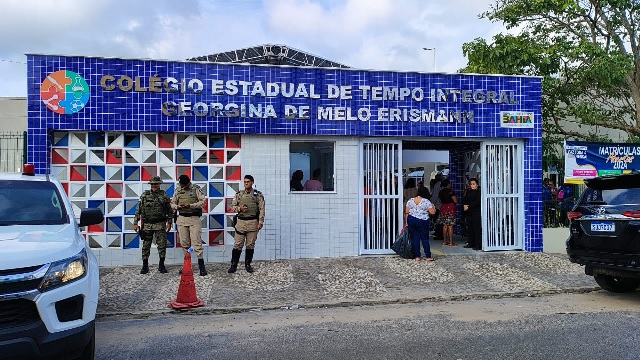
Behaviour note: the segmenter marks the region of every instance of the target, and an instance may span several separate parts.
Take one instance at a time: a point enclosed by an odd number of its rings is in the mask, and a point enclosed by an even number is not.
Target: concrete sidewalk
[[[265,261],[254,261],[255,273],[248,274],[241,263],[236,274],[227,274],[228,263],[207,263],[208,276],[198,276],[197,265],[193,266],[197,295],[206,305],[189,312],[222,313],[263,309],[300,308],[458,300],[503,297],[538,296],[546,294],[593,291],[599,289],[591,277],[585,275],[582,267],[569,262],[565,254],[514,252],[483,252],[457,247],[442,246],[438,241],[432,241],[432,249],[436,260],[432,262],[408,260],[395,256],[375,256]],[[175,311],[168,308],[169,303],[176,298],[180,281],[179,266],[169,266],[167,274],[157,273],[157,264],[151,264],[151,272],[145,275],[139,274],[139,267],[125,267],[101,268],[101,280],[98,316],[137,316]]]

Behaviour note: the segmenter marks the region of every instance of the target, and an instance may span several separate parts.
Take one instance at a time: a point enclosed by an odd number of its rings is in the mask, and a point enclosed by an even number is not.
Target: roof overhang
[[[302,66],[332,68],[349,68],[349,66],[332,61],[280,44],[265,44],[247,48],[191,58],[187,61],[200,61],[216,63],[235,63],[256,64],[279,65]]]

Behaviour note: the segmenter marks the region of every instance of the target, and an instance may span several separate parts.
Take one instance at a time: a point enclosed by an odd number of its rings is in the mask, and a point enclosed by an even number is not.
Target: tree
[[[504,22],[508,32],[494,36],[491,44],[481,37],[463,45],[463,53],[468,59],[468,65],[461,72],[515,74],[543,77],[543,162],[557,161],[558,146],[564,139],[606,142],[638,142],[640,138],[640,7],[640,0],[498,0],[489,10],[479,16],[494,22]]]

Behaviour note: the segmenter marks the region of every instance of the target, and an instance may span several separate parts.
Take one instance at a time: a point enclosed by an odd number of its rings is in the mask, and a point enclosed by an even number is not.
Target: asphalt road
[[[599,291],[586,294],[570,294],[539,297],[357,307],[271,310],[219,315],[166,315],[144,318],[104,318],[97,323],[97,359],[369,359],[612,359],[637,359],[640,352],[640,336],[637,331],[640,320],[640,291],[630,294],[615,294]]]

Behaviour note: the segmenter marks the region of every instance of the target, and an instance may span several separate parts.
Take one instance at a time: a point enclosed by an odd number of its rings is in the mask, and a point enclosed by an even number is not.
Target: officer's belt
[[[195,216],[199,217],[202,215],[195,213],[194,214],[188,213],[190,214],[179,213],[179,216],[188,217],[195,217]]]
[[[246,217],[242,217],[238,216],[238,219],[243,220],[256,220],[259,218],[256,216]]]
[[[167,222],[165,221],[143,221],[145,225],[146,224],[163,224]]]

